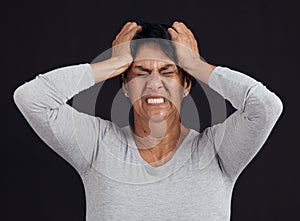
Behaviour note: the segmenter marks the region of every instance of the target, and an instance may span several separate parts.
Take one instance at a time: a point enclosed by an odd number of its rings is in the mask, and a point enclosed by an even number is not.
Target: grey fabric
[[[14,101],[19,109],[33,129],[44,142],[73,166],[79,173],[83,181],[86,195],[87,209],[86,217],[87,221],[102,220],[200,220],[207,221],[230,220],[230,213],[232,190],[239,175],[262,147],[281,114],[283,110],[283,105],[279,97],[269,90],[261,83],[243,73],[219,66],[214,69],[209,79],[208,85],[230,102],[237,110],[222,123],[207,128],[201,133],[191,129],[172,158],[166,163],[159,167],[153,167],[141,158],[136,146],[129,126],[119,128],[115,123],[93,116],[79,112],[65,102],[81,91],[89,88],[95,84],[92,67],[88,64],[81,64],[57,69],[44,74],[40,74],[34,79],[18,87],[14,93]]]

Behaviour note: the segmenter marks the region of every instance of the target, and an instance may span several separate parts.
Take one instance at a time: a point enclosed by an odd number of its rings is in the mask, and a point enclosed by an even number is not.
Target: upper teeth
[[[152,103],[150,104],[157,103],[163,103],[164,102],[164,98],[148,98],[147,101],[147,103]]]

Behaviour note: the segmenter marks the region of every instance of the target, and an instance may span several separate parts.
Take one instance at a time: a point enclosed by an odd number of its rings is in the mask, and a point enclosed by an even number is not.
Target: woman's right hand
[[[112,54],[110,59],[95,63],[91,64],[93,71],[94,75],[95,83],[97,83],[116,76],[126,71],[130,66],[133,60],[130,49],[130,42],[136,33],[136,31],[140,30],[142,27],[135,22],[127,22],[122,28],[120,32],[116,36],[112,43]]]
[[[130,42],[138,30],[140,30],[142,27],[135,22],[127,22],[122,28],[121,30],[116,36],[112,43],[112,58],[117,58],[128,63],[129,67],[133,60],[130,50]]]

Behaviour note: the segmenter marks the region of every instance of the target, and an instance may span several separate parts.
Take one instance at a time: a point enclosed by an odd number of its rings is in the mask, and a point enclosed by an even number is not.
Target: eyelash
[[[174,72],[166,72],[161,74],[166,75],[174,74]]]
[[[147,76],[149,74],[135,74],[136,76],[141,77]]]

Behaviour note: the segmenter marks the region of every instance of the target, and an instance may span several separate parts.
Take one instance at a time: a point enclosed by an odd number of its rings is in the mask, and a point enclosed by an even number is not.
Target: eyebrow
[[[151,72],[151,70],[140,65],[136,65],[138,66],[134,66],[133,68],[136,68],[142,71]],[[164,66],[159,69],[159,72],[167,69],[170,67],[176,66],[173,64],[168,64]]]

